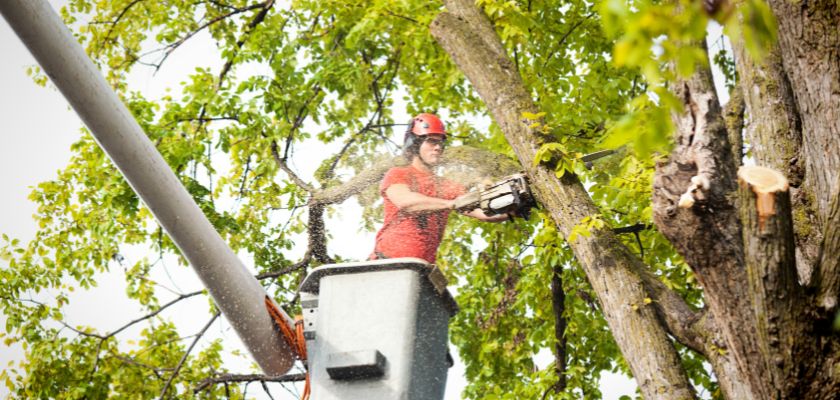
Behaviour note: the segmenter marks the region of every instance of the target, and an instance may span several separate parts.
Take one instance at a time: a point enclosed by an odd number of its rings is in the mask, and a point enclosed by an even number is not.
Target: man
[[[434,264],[436,255],[448,218],[449,212],[454,209],[455,199],[465,193],[464,187],[454,182],[435,175],[433,168],[440,164],[447,137],[443,123],[436,115],[423,113],[416,116],[411,121],[405,135],[403,151],[410,165],[390,169],[385,175],[380,186],[380,193],[384,200],[384,224],[377,234],[374,252],[370,259],[414,257],[423,259]],[[486,216],[481,209],[476,209],[463,214],[483,221],[496,222],[507,220],[507,215]]]

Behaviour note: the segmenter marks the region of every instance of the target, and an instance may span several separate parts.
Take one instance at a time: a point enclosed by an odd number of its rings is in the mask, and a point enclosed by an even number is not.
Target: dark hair
[[[405,133],[404,138],[403,151],[403,155],[408,162],[412,161],[413,156],[419,154],[419,149],[423,142],[426,137],[419,136],[412,133],[413,120],[409,124],[408,128]]]

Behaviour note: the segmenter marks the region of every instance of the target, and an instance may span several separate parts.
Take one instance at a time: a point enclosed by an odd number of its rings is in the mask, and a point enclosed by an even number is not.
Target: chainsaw
[[[455,200],[455,209],[461,211],[469,211],[479,208],[488,216],[492,215],[509,214],[527,219],[531,208],[535,206],[536,202],[530,190],[527,176],[521,172],[504,178],[488,186],[482,185]],[[603,150],[580,157],[587,169],[592,169],[594,160],[613,154],[616,150]]]
[[[520,173],[508,176],[490,185],[481,185],[473,190],[455,200],[455,209],[462,211],[469,211],[480,208],[487,216],[505,214],[509,214],[527,219],[531,208],[536,204],[529,188],[528,180],[525,174]]]

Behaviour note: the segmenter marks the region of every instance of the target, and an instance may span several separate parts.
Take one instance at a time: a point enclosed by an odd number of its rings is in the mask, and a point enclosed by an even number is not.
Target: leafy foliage
[[[329,232],[309,232],[305,214],[312,195],[372,166],[382,153],[396,151],[388,126],[403,112],[438,111],[446,113],[453,136],[462,144],[510,156],[511,151],[496,125],[479,131],[484,107],[456,67],[434,42],[427,28],[442,4],[417,0],[250,2],[245,0],[178,2],[72,0],[62,14],[205,214],[232,248],[252,260],[257,273],[290,272],[264,282],[275,297],[290,303],[305,268],[321,261],[302,258],[300,235],[308,234],[327,242]],[[156,312],[165,308],[161,286],[150,278],[165,256],[179,255],[176,248],[89,135],[84,131],[69,165],[52,180],[38,185],[29,198],[38,205],[36,237],[27,244],[5,236],[0,255],[10,266],[0,271],[0,306],[7,317],[5,341],[25,345],[27,360],[0,375],[17,398],[144,398],[158,396],[168,386],[168,395],[189,398],[197,381],[226,371],[222,360],[223,342],[212,342],[186,357],[182,369],[174,371],[187,351],[186,340],[166,316]],[[666,3],[649,1],[480,1],[543,113],[524,117],[542,121],[543,147],[536,162],[554,163],[558,177],[571,172],[583,178],[601,212],[581,224],[578,235],[603,226],[651,225],[651,179],[654,164],[669,147],[670,111],[678,104],[667,89],[667,80],[692,73],[706,50],[689,44],[704,37],[708,17],[697,2]],[[566,389],[552,398],[600,398],[599,377],[604,371],[628,372],[589,285],[566,244],[547,217],[538,211],[530,220],[489,226],[459,216],[450,225],[438,261],[456,284],[461,311],[451,325],[451,337],[466,365],[466,398],[539,398],[550,392],[559,378],[552,365],[557,317],[567,320]],[[96,286],[96,275],[116,268],[128,247],[144,248],[151,257],[124,266],[128,296],[152,314],[142,322],[141,340],[132,346],[97,328],[64,326],[62,311],[76,289]],[[133,69],[168,67],[168,57],[192,40],[209,40],[216,48],[220,66],[198,67],[165,97],[150,100],[126,83]],[[697,306],[703,297],[688,269],[660,233],[648,230],[621,236],[665,282]],[[739,27],[757,50],[773,37],[772,21],[762,2],[749,1],[738,10],[762,24]],[[717,388],[698,357],[684,350],[687,370],[694,383],[712,392]],[[566,296],[563,315],[554,313],[550,284],[554,271],[560,271]],[[381,219],[371,189],[359,194],[368,230]],[[620,153],[586,170],[579,156],[603,148],[618,148]],[[245,396],[242,386],[211,387],[201,393],[206,398]],[[291,172],[291,165],[320,163],[308,183]],[[300,157],[306,145],[320,150],[320,160]]]

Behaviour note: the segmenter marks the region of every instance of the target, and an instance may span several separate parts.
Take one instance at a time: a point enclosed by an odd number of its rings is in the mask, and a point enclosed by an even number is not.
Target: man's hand
[[[513,219],[507,214],[500,214],[489,216],[484,213],[484,211],[479,208],[476,208],[471,211],[462,213],[468,216],[479,220],[485,222],[500,222],[507,221]]]

